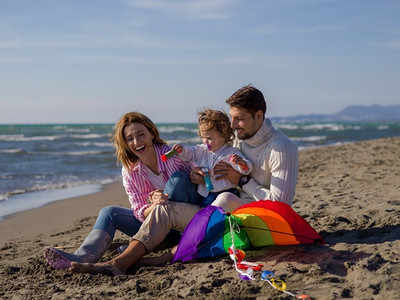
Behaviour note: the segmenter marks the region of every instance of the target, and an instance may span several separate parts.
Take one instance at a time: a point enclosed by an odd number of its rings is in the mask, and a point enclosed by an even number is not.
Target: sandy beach
[[[264,269],[272,271],[287,284],[287,290],[295,294],[305,294],[314,299],[400,299],[400,137],[395,137],[308,150],[300,152],[299,177],[293,209],[324,237],[326,244],[274,247],[246,250],[247,260],[264,263]],[[259,280],[245,281],[240,279],[229,257],[223,257],[213,260],[152,266],[136,266],[130,269],[128,275],[111,277],[106,275],[72,274],[68,271],[52,269],[43,258],[42,251],[45,246],[61,246],[73,252],[92,228],[99,210],[106,205],[118,205],[130,207],[121,182],[105,185],[104,190],[98,193],[56,202],[40,208],[16,214],[0,222],[0,299],[178,299],[291,299],[288,295],[273,289],[267,282]],[[128,241],[128,237],[118,233],[113,244],[102,260],[106,260],[115,256],[117,246]],[[158,256],[167,251],[173,245],[165,243],[149,256]]]

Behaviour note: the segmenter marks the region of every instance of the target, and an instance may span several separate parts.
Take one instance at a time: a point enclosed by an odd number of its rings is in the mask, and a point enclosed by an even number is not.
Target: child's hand
[[[248,167],[246,163],[242,158],[242,157],[239,156],[235,154],[233,154],[229,159],[229,161],[240,166],[243,170],[248,170]]]
[[[183,146],[179,144],[176,144],[172,146],[172,150],[173,149],[179,153],[181,153],[183,150]]]

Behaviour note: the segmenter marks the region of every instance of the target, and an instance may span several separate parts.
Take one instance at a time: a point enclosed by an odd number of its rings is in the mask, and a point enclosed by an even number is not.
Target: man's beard
[[[255,132],[253,133],[245,133],[239,136],[238,134],[237,137],[241,140],[246,140],[251,138],[257,133]]]

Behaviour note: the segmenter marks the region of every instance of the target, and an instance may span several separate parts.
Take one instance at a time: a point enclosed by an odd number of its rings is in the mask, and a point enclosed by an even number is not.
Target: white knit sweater
[[[239,148],[253,164],[252,178],[248,183],[244,185],[240,197],[255,200],[265,200],[280,201],[291,205],[295,194],[295,189],[298,173],[298,150],[296,145],[285,135],[273,127],[269,119],[265,119],[264,123],[255,135],[249,139],[245,140],[235,139],[235,146]]]

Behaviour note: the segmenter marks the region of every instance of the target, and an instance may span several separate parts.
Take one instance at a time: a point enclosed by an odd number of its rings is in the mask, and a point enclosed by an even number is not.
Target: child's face
[[[225,140],[221,133],[214,129],[206,130],[205,129],[203,125],[199,125],[199,135],[203,142],[203,143],[207,145],[209,150],[213,152],[217,150],[225,144]]]

